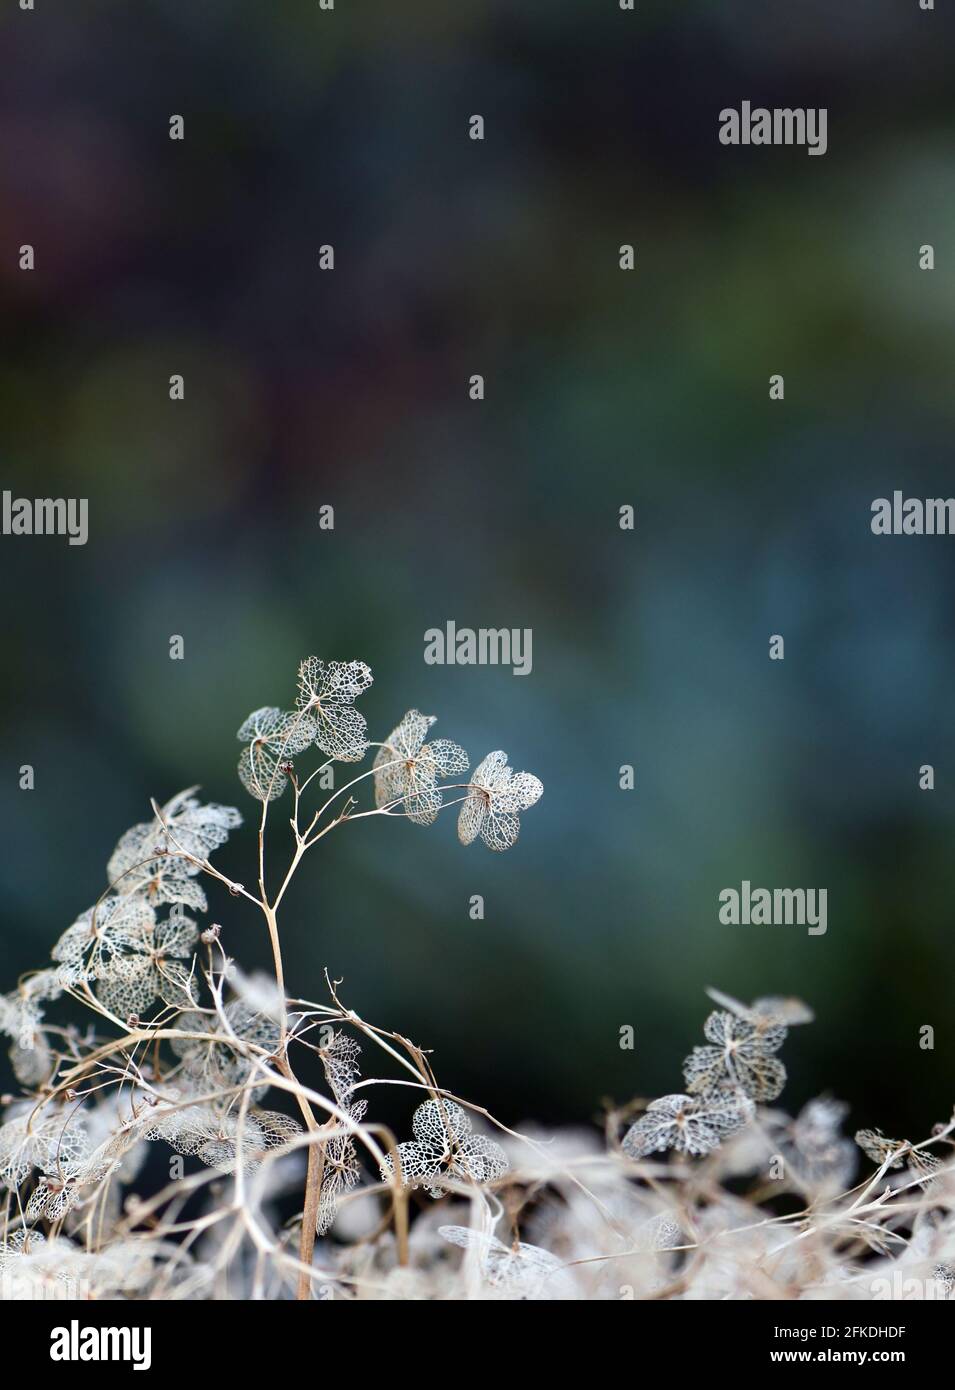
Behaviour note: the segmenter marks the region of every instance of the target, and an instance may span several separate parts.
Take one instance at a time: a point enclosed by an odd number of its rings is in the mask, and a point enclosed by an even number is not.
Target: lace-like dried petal
[[[920,1179],[920,1186],[927,1188],[939,1174],[942,1164],[936,1156],[924,1150],[912,1149],[907,1156],[907,1166],[914,1175]]]
[[[445,1183],[453,1179],[485,1183],[494,1181],[507,1171],[509,1164],[503,1149],[492,1140],[471,1133],[471,1117],[458,1105],[442,1098],[427,1100],[416,1111],[411,1124],[417,1139],[397,1146],[402,1184],[406,1186],[425,1186],[433,1197],[442,1196]],[[381,1168],[386,1178],[394,1175],[394,1165],[389,1154]]]
[[[188,1156],[195,1155],[203,1144],[213,1141],[218,1132],[217,1118],[207,1105],[189,1104],[187,1099],[174,1088],[170,1088],[166,1099],[157,1112],[147,1123],[143,1136],[148,1141],[163,1140],[178,1152]]]
[[[243,785],[252,796],[261,801],[269,801],[279,798],[289,781],[283,768],[294,756],[303,751],[312,743],[315,735],[314,721],[305,711],[287,712],[275,707],[263,707],[250,715],[239,728],[237,737],[247,745],[240,756],[238,772]]]
[[[470,760],[466,751],[457,743],[445,738],[439,738],[425,745],[421,752],[421,759],[426,765],[430,765],[435,777],[445,777],[457,776],[467,771],[470,765]]]
[[[0,1182],[11,1188],[19,1187],[33,1169],[69,1176],[76,1172],[88,1152],[89,1138],[82,1119],[68,1114],[36,1115],[31,1103],[24,1111],[0,1127]]]
[[[287,786],[288,777],[279,765],[279,758],[266,743],[253,743],[242,750],[237,767],[238,776],[245,790],[254,798],[261,801],[271,801],[280,797]]]
[[[133,1015],[145,1015],[158,995],[158,978],[154,965],[147,957],[137,956],[116,957],[105,974],[97,980],[96,991],[97,998],[113,1015],[123,1021]]]
[[[670,1149],[695,1156],[702,1156],[716,1149],[724,1138],[742,1128],[752,1116],[752,1105],[721,1092],[697,1096],[678,1094],[666,1096],[651,1102],[643,1116],[632,1125],[623,1141],[623,1150],[631,1158],[640,1159],[653,1152]]]
[[[416,1139],[423,1143],[442,1146],[462,1139],[472,1131],[471,1117],[459,1105],[444,1099],[430,1099],[418,1107],[413,1117],[412,1126]]]
[[[339,761],[350,762],[361,760],[367,749],[367,725],[364,716],[356,709],[350,706],[330,707],[323,706],[314,713],[317,731],[315,740],[316,746],[329,757]]]
[[[722,1011],[711,1013],[705,1022],[704,1033],[714,1047],[696,1047],[684,1063],[684,1077],[690,1093],[699,1093],[718,1087],[741,1090],[752,1099],[763,1102],[771,1101],[781,1093],[786,1081],[786,1072],[782,1063],[771,1055],[779,1049],[788,1034],[784,1026],[767,1022],[757,1024]]]
[[[151,935],[155,922],[155,908],[142,898],[112,895],[84,913],[61,937],[52,950],[52,958],[67,967],[74,980],[93,981],[108,972],[112,961],[129,948],[136,949]]]
[[[9,1049],[10,1064],[18,1082],[26,1089],[37,1089],[49,1081],[54,1064],[54,1056],[43,1032],[37,1031],[30,1046],[26,1047],[16,1044]]]
[[[724,1009],[756,1025],[769,1023],[788,1027],[813,1022],[815,1017],[813,1011],[801,1000],[795,997],[770,996],[757,999],[750,1005],[746,1005],[714,988],[707,988],[707,994]]]
[[[225,843],[231,831],[242,824],[242,817],[237,808],[216,803],[202,804],[190,792],[181,793],[161,808],[162,820],[168,828],[171,845],[200,860],[207,859],[213,851]]]
[[[559,1298],[567,1292],[568,1281],[562,1277],[562,1262],[547,1251],[520,1241],[508,1247],[494,1236],[459,1226],[442,1226],[437,1229],[443,1239],[462,1248],[477,1250],[482,1276],[491,1287],[504,1296],[515,1299],[534,1300],[543,1297]]]
[[[300,708],[312,708],[317,702],[324,701],[350,703],[367,689],[373,682],[372,672],[366,663],[360,661],[342,662],[325,662],[315,657],[308,657],[300,665],[298,677],[299,691],[297,703]]]
[[[315,724],[314,743],[331,758],[341,761],[359,761],[367,750],[367,726],[363,715],[353,707],[353,702],[372,682],[372,673],[364,662],[325,662],[310,656],[300,666],[297,705],[311,716]]]
[[[277,756],[292,757],[304,751],[313,742],[315,731],[310,718],[301,711],[284,711],[276,707],[264,707],[250,714],[237,731],[237,738],[244,743],[262,742],[268,745]]]
[[[908,1140],[899,1141],[888,1138],[878,1129],[862,1129],[855,1134],[855,1142],[879,1168],[892,1156],[892,1161],[888,1163],[888,1169],[896,1170],[906,1165],[923,1188],[927,1188],[933,1181],[942,1166],[938,1158],[927,1150],[915,1149]]]
[[[143,1137],[153,1141],[163,1140],[179,1153],[199,1158],[203,1163],[225,1173],[234,1172],[241,1158],[244,1169],[253,1173],[268,1152],[283,1147],[302,1131],[294,1119],[280,1112],[250,1109],[243,1120],[236,1111],[224,1111],[207,1102],[190,1104],[187,1098],[173,1089],[168,1096],[168,1103],[150,1119]]]
[[[806,1103],[793,1124],[793,1131],[797,1144],[805,1150],[824,1148],[835,1140],[842,1138],[841,1126],[850,1108],[846,1103],[828,1097],[818,1097]]]
[[[776,1053],[787,1037],[787,1029],[780,1025],[773,1025],[768,1028],[759,1029],[756,1025],[745,1020],[740,1020],[725,1012],[719,1011],[710,1013],[704,1025],[704,1034],[710,1042],[725,1049],[738,1052],[751,1047],[761,1053]]]
[[[332,1136],[325,1145],[323,1173],[316,1227],[317,1235],[325,1235],[333,1224],[342,1195],[359,1182],[361,1171],[354,1143],[347,1133],[341,1132]],[[345,1107],[346,1112],[354,1123],[359,1124],[367,1111],[367,1102],[363,1100],[353,1105]]]
[[[501,1146],[483,1135],[470,1135],[459,1143],[453,1145],[446,1161],[448,1175],[467,1178],[481,1184],[493,1182],[508,1170],[509,1162]]]
[[[180,913],[175,913],[156,926],[153,936],[152,949],[158,957],[186,960],[192,956],[198,943],[199,935],[195,922]]]
[[[76,1182],[78,1187],[101,1182],[109,1175],[121,1171],[128,1180],[138,1169],[138,1163],[126,1161],[144,1136],[145,1120],[138,1117],[133,1121],[125,1123],[121,1129],[111,1134],[85,1157],[75,1173]]]
[[[10,1268],[14,1262],[39,1251],[46,1242],[46,1238],[43,1233],[25,1228],[21,1228],[10,1233],[0,1244],[0,1271]]]
[[[423,1146],[414,1141],[405,1141],[396,1146],[400,1170],[400,1180],[403,1186],[411,1187],[428,1186],[434,1196],[441,1195],[440,1190],[432,1186],[440,1176],[439,1157],[430,1146]],[[382,1176],[387,1179],[394,1175],[395,1169],[390,1153],[382,1165]]]
[[[198,981],[193,971],[180,962],[173,960],[166,960],[156,964],[156,992],[165,1004],[179,1011],[196,1008],[198,1001]]]
[[[269,1151],[283,1147],[301,1131],[295,1120],[279,1112],[257,1110],[248,1112],[243,1125],[235,1114],[218,1118],[214,1134],[199,1145],[195,1152],[200,1161],[225,1173],[232,1173],[239,1167],[240,1161],[245,1171],[254,1172]]]
[[[117,950],[99,964],[96,976],[96,994],[101,1003],[119,1018],[147,1013],[157,996],[178,1009],[194,1008],[197,1002],[198,982],[181,962],[189,959],[198,940],[198,933],[194,922],[179,913],[157,926],[141,922],[135,931],[126,932]]]
[[[416,784],[409,787],[404,798],[404,813],[412,823],[424,826],[433,824],[439,813],[444,800],[441,789],[434,785],[428,785],[418,775],[414,780]]]
[[[855,1133],[855,1141],[867,1156],[879,1167],[893,1154],[899,1155],[887,1166],[891,1169],[900,1169],[905,1161],[904,1151],[908,1148],[907,1141],[899,1141],[887,1138],[879,1129],[861,1129]]]
[[[399,723],[384,741],[385,746],[379,750],[375,760],[375,764],[392,761],[396,758],[413,760],[417,758],[423,746],[429,730],[436,722],[436,716],[425,715],[414,709],[407,712]]]
[[[135,825],[120,838],[107,866],[107,874],[112,886],[119,895],[143,894],[154,905],[179,903],[202,911],[206,910],[206,897],[200,885],[192,881],[200,871],[200,863],[227,840],[230,831],[242,822],[237,809],[213,804],[203,805],[191,795],[191,789],[168,801],[153,821]]]
[[[49,968],[37,972],[21,981],[17,994],[32,1004],[57,999],[62,993],[62,985],[58,978],[58,972]]]
[[[471,776],[471,790],[462,805],[458,821],[458,836],[462,844],[469,844],[479,835],[491,850],[504,851],[516,842],[520,829],[518,813],[531,807],[543,793],[543,785],[537,777],[523,772],[516,774],[507,764],[507,755],[499,750],[487,755]]]
[[[5,996],[0,996],[0,1031],[8,1036],[12,1043],[8,1053],[11,1067],[16,1078],[25,1089],[37,1089],[49,1080],[55,1063],[54,1055],[42,1027],[41,1002],[55,999],[62,993],[63,985],[59,977],[60,968],[40,971],[22,980],[17,989]]]
[[[430,744],[423,743],[428,731],[435,722],[435,716],[427,716],[411,709],[383,743],[374,760],[376,805],[380,808],[403,803],[404,813],[415,823],[425,825],[434,823],[442,804],[442,791],[437,785],[438,778],[466,771],[469,765],[468,755],[460,746],[446,739],[439,739]]]
[[[487,807],[483,799],[477,795],[469,794],[462,803],[458,819],[458,837],[461,844],[466,845],[471,844],[481,831],[485,820]]]
[[[346,1102],[351,1090],[360,1076],[357,1060],[361,1050],[357,1041],[340,1031],[335,1031],[327,1044],[321,1048],[319,1053],[327,1081],[337,1102],[342,1106]]]
[[[53,1222],[62,1219],[74,1206],[79,1196],[79,1189],[73,1177],[61,1178],[54,1175],[41,1175],[27,1205],[25,1213],[27,1222],[34,1222],[43,1219]]]
[[[225,1029],[219,1019],[201,1015],[184,1015],[180,1021],[183,1032],[217,1034],[230,1030],[236,1037],[236,1046],[226,1041],[205,1042],[198,1039],[180,1038],[171,1040],[173,1049],[184,1061],[186,1074],[199,1090],[211,1092],[244,1084],[257,1066],[255,1055],[246,1051],[244,1043],[263,1050],[267,1056],[277,1051],[280,1039],[280,1028],[277,1020],[252,1008],[238,999],[224,1008]],[[267,1082],[253,1091],[253,1099],[260,1098],[259,1092],[267,1088]]]

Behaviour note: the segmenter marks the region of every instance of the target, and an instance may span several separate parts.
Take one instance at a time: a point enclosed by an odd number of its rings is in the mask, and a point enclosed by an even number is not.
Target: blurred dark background
[[[414,705],[477,757],[500,746],[547,787],[510,854],[457,846],[452,813],[430,830],[373,820],[336,831],[305,864],[284,911],[287,971],[294,991],[321,1000],[326,966],[358,1012],[433,1049],[439,1080],[508,1120],[587,1121],[603,1100],[681,1089],[680,1059],[698,1041],[710,983],[745,999],[771,991],[804,995],[819,1017],[786,1043],[792,1106],[827,1088],[853,1103],[853,1121],[920,1138],[953,1104],[954,539],[872,537],[869,505],[876,496],[953,494],[955,107],[952,13],[922,13],[916,0],[639,2],[633,14],[606,0],[340,0],[332,13],[310,0],[41,1],[27,14],[10,1],[0,22],[0,422],[3,486],[17,495],[88,497],[90,542],[2,537],[2,975],[8,989],[103,888],[106,859],[121,831],[185,784],[248,813],[222,866],[253,882],[255,807],[235,781],[236,727],[253,707],[291,701],[301,656],[368,660],[377,679],[360,704],[379,739]],[[717,113],[741,102],[829,108],[829,153],[720,146]],[[423,664],[423,631],[446,622],[534,629],[533,674]],[[719,924],[716,895],[742,881],[829,889],[829,932]],[[212,914],[246,968],[268,965],[267,942],[251,908],[213,893]],[[785,374],[786,402],[768,401],[768,376]],[[36,246],[36,272],[18,270],[20,244]],[[486,401],[468,400],[470,374],[486,376]],[[771,633],[786,637],[785,662],[767,659]],[[921,244],[936,246],[935,272],[917,269]],[[920,764],[936,766],[936,790],[918,790]],[[470,114],[485,116],[485,142],[468,140]],[[624,242],[638,251],[633,274],[617,269]],[[170,374],[185,375],[185,401],[168,400]],[[321,244],[335,245],[334,273],[318,270]],[[18,790],[18,769],[35,765],[36,790]],[[185,141],[168,140],[170,115],[185,116]],[[618,529],[618,507],[635,506],[635,531]],[[387,1114],[407,1113],[407,1096],[386,1092]],[[168,659],[170,634],[185,637],[185,661]],[[920,1025],[936,1027],[935,1051],[918,1048]],[[486,921],[467,915],[473,893],[485,895]],[[619,790],[620,765],[635,766],[635,790]],[[637,1030],[633,1053],[617,1046],[623,1024]],[[335,531],[318,528],[322,505],[335,506]]]

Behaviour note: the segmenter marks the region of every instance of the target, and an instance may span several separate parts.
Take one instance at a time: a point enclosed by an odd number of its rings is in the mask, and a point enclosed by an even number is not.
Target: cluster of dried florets
[[[764,998],[747,1007],[715,990],[709,994],[725,1007],[710,1014],[703,1029],[709,1045],[695,1047],[682,1066],[687,1092],[669,1095],[649,1103],[645,1115],[632,1126],[623,1140],[623,1151],[634,1160],[664,1149],[697,1156],[711,1152],[727,1137],[741,1130],[753,1117],[756,1103],[777,1099],[786,1083],[786,1070],[776,1055],[785,1039],[789,1025],[812,1021],[812,1013],[799,1000]]]
[[[177,1292],[178,1296],[211,1296],[249,1246],[305,1297],[322,1274],[313,1264],[313,1240],[327,1236],[344,1198],[360,1188],[391,1203],[396,1239],[406,1253],[409,1193],[421,1185],[434,1192],[491,1184],[508,1165],[495,1142],[471,1131],[471,1117],[439,1090],[419,1051],[397,1038],[408,1057],[338,1003],[314,1005],[286,997],[277,911],[289,882],[306,851],[338,825],[370,815],[399,816],[424,826],[449,802],[459,805],[459,837],[466,845],[479,835],[491,849],[507,849],[519,836],[519,815],[542,795],[539,779],[511,769],[503,752],[492,752],[468,778],[469,757],[457,743],[427,737],[435,720],[412,709],[382,742],[373,742],[355,702],[373,682],[365,662],[327,662],[311,657],[300,664],[295,708],[262,707],[242,722],[239,778],[261,807],[257,893],[221,874],[210,859],[243,820],[236,808],[201,802],[192,787],[122,835],[106,866],[107,889],[54,943],[51,962],[0,999],[0,1030],[11,1039],[10,1059],[22,1095],[8,1098],[0,1130],[0,1273],[7,1296],[45,1296],[50,1281],[85,1281],[94,1296]],[[429,1096],[414,1113],[415,1142],[399,1146],[381,1126],[367,1123],[356,1031],[410,1068],[414,1085]],[[275,961],[275,981],[248,980],[225,954],[222,923],[199,923],[208,906],[205,879],[263,912]],[[267,889],[264,845],[269,806],[292,786],[293,853],[276,892]],[[318,775],[338,763],[357,763],[374,749],[373,766],[337,790],[302,824],[304,796]],[[299,1182],[307,1155],[303,1216],[274,1233],[261,1206],[277,1185]],[[150,1144],[170,1150],[170,1183],[145,1197],[134,1189]],[[85,1031],[50,1019],[48,1006],[65,999],[85,1005],[93,1020]],[[327,1091],[301,1085],[292,1066],[292,1053],[318,1057]],[[208,1206],[194,1222],[173,1217],[194,1195]],[[363,812],[353,790],[366,777],[373,786],[373,806]],[[320,751],[319,767],[302,772],[298,763],[310,748]],[[236,1188],[226,1200],[217,1186],[227,1176]],[[222,1233],[238,1224],[240,1240]]]
[[[410,709],[384,741],[374,744],[368,739],[366,719],[353,702],[372,685],[372,672],[364,662],[324,662],[311,656],[300,666],[295,710],[269,706],[255,711],[242,723],[237,736],[244,746],[239,762],[239,776],[248,793],[266,803],[282,795],[291,776],[300,791],[292,759],[314,745],[331,761],[359,762],[371,746],[377,747],[372,770],[377,811],[399,813],[418,825],[432,825],[444,803],[444,793],[454,787],[463,791],[458,822],[459,840],[467,845],[480,835],[489,848],[502,851],[517,842],[520,813],[534,804],[543,792],[542,782],[530,773],[514,773],[503,751],[493,751],[482,760],[467,783],[450,783],[446,780],[468,772],[470,757],[460,745],[443,737],[426,741],[436,718]]]
[[[382,1165],[383,1176],[397,1176],[405,1186],[425,1188],[433,1198],[440,1198],[447,1189],[448,1182],[454,1179],[486,1184],[498,1179],[508,1169],[508,1160],[500,1145],[484,1136],[472,1134],[472,1119],[458,1104],[439,1098],[426,1101],[416,1109],[412,1122],[415,1139],[398,1145],[394,1153],[387,1156]]]
[[[337,826],[378,814],[429,826],[449,804],[459,804],[458,838],[502,851],[517,841],[520,814],[540,798],[541,783],[493,751],[469,774],[469,757],[457,743],[429,736],[435,719],[411,709],[382,742],[372,742],[356,702],[372,682],[367,665],[309,660],[300,667],[296,708],[262,707],[241,724],[240,779],[261,807],[256,890],[233,881],[210,861],[242,819],[233,807],[202,803],[190,788],[123,835],[109,860],[105,893],[56,941],[51,963],[0,998],[0,1020],[21,1094],[6,1099],[0,1135],[0,1297],[229,1298],[311,1297],[449,1299],[951,1297],[955,1284],[955,1181],[951,1156],[955,1117],[918,1145],[861,1129],[854,1143],[841,1132],[848,1106],[821,1096],[792,1117],[774,1107],[787,1078],[779,1053],[789,1028],[813,1017],[798,1000],[766,998],[747,1006],[715,991],[704,1039],[684,1061],[684,1091],[649,1102],[618,1143],[624,1121],[611,1114],[605,1135],[521,1135],[438,1086],[429,1059],[405,1037],[365,1023],[329,985],[330,1003],[287,997],[277,912],[304,853]],[[245,976],[225,953],[228,932],[219,921],[201,925],[208,880],[263,915],[273,953],[275,978]],[[368,1088],[397,1083],[412,1090],[411,1139],[400,1141],[369,1115]],[[270,892],[264,851],[270,806],[291,788],[292,856]],[[322,769],[361,760],[373,748],[373,763],[311,812],[304,799]],[[83,1004],[91,1021],[85,1031],[49,1015],[56,1001]],[[398,1076],[362,1078],[362,1048],[375,1050]],[[878,1168],[853,1189],[860,1148]],[[354,789],[370,778],[374,803],[363,811]],[[324,1079],[313,1088],[298,1079],[303,1059]],[[299,764],[312,747],[326,760],[310,771]],[[170,1180],[155,1176],[155,1157],[165,1149]],[[913,1279],[932,1291],[918,1296],[896,1291]],[[276,1214],[279,1198],[298,1214],[283,1222]],[[947,1145],[947,1161],[928,1150]]]

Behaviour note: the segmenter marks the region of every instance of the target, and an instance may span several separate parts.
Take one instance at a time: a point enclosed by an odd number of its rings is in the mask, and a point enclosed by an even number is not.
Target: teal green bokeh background
[[[952,1095],[953,539],[873,538],[868,513],[874,496],[952,494],[954,219],[952,17],[906,4],[641,4],[636,15],[592,3],[345,4],[153,3],[102,3],[5,16],[0,179],[3,486],[18,494],[88,497],[90,543],[3,537],[2,944],[8,986],[97,895],[114,840],[149,804],[197,780],[210,800],[236,800],[251,818],[223,861],[238,878],[254,878],[254,808],[235,781],[236,728],[252,707],[291,701],[299,658],[367,659],[377,680],[361,704],[379,738],[413,705],[478,757],[499,746],[547,787],[509,855],[456,845],[452,815],[430,830],[372,820],[334,833],[306,864],[286,903],[287,972],[296,992],[320,998],[326,966],[358,1012],[431,1048],[440,1080],[511,1121],[589,1119],[604,1098],[672,1091],[708,1008],[703,989],[803,994],[819,1016],[786,1043],[793,1105],[827,1087],[854,1103],[853,1120],[908,1134],[947,1116]],[[717,113],[742,101],[829,107],[829,153],[720,147]],[[717,893],[742,881],[829,889],[829,934],[718,924]],[[533,674],[424,665],[423,631],[446,622],[533,628]],[[267,944],[251,911],[229,898],[213,902],[229,950],[247,966],[268,964]],[[768,376],[785,374],[786,403],[768,401]],[[38,248],[32,276],[16,269],[22,243]],[[785,663],[767,660],[769,634],[786,636]],[[320,244],[335,244],[335,273],[318,272]],[[473,111],[488,123],[483,145],[466,139]],[[636,271],[617,269],[621,243],[637,246]],[[186,401],[168,401],[170,373],[186,376]],[[468,401],[471,373],[487,377],[487,400]],[[918,271],[918,247],[935,244],[936,271]],[[171,113],[185,115],[186,141],[166,139]],[[16,789],[23,762],[36,766],[36,791]],[[935,764],[936,791],[918,791],[917,770]],[[171,633],[184,635],[186,660],[168,660]],[[486,921],[468,919],[473,893],[485,895]],[[632,534],[616,524],[623,503],[637,510]],[[636,768],[635,791],[618,789],[623,763]],[[936,1027],[935,1052],[918,1048],[924,1023]],[[637,1029],[633,1053],[617,1046],[623,1024]],[[335,531],[317,526],[325,503],[336,507]]]

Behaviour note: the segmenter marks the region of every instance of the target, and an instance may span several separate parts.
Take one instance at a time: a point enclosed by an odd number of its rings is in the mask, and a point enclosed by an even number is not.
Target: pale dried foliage
[[[448,806],[458,806],[458,839],[502,851],[517,841],[521,815],[540,799],[542,783],[492,751],[468,777],[469,755],[450,739],[429,737],[435,718],[411,709],[381,743],[373,743],[356,702],[373,681],[365,662],[303,661],[294,709],[264,705],[241,723],[239,779],[260,807],[253,887],[231,880],[210,859],[242,821],[235,808],[202,802],[190,787],[123,835],[108,862],[105,890],[53,944],[51,964],[25,977],[0,1005],[19,1093],[5,1098],[0,1135],[0,1297],[36,1298],[502,1300],[950,1297],[955,1286],[955,1183],[950,1120],[920,1144],[859,1130],[855,1143],[841,1132],[848,1106],[821,1096],[792,1117],[773,1107],[787,1081],[780,1053],[790,1028],[813,1017],[799,1000],[766,997],[748,1006],[715,991],[702,1043],[685,1058],[682,1090],[607,1114],[604,1131],[518,1132],[439,1086],[430,1059],[407,1038],[363,1020],[327,978],[324,1003],[290,995],[284,976],[278,911],[303,857],[332,831],[370,816],[390,816],[428,827]],[[198,920],[208,910],[207,887],[264,923],[273,954],[273,977],[246,977],[226,952],[241,930]],[[288,793],[291,855],[269,887],[265,851],[270,808]],[[394,1135],[375,1117],[374,1092],[387,1084],[408,1100],[406,1135]],[[321,773],[363,760],[374,749],[372,767],[345,780],[316,811],[307,809]],[[325,1086],[307,1086],[297,1076],[306,1058]],[[875,1168],[855,1182],[862,1153]],[[374,804],[360,809],[366,778]]]

